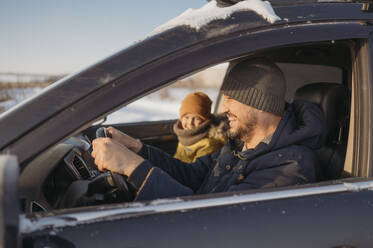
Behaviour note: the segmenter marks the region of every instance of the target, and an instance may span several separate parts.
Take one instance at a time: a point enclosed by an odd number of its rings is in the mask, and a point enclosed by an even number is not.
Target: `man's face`
[[[230,129],[229,130],[229,136],[234,139],[238,139],[244,141],[250,139],[253,135],[253,131],[257,124],[258,116],[257,118],[258,113],[255,109],[251,107],[237,101],[233,99],[228,96],[224,95],[224,98],[222,108],[222,112],[226,114],[229,120]]]

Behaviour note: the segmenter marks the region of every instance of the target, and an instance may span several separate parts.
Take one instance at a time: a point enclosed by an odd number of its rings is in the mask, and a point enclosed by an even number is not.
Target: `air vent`
[[[73,163],[74,166],[79,173],[82,178],[82,179],[86,179],[90,178],[90,174],[85,164],[78,156],[74,156]]]
[[[31,207],[31,211],[32,213],[37,212],[45,212],[47,211],[42,205],[37,203],[38,202],[32,201],[31,204],[30,209]]]

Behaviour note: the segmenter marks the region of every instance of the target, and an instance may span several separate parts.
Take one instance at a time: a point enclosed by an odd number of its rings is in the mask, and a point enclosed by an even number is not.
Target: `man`
[[[322,111],[316,106],[310,103],[294,101],[285,111],[285,80],[282,72],[273,62],[260,58],[256,58],[239,62],[230,67],[222,85],[222,91],[224,98],[222,109],[229,119],[229,134],[230,138],[221,150],[211,155],[204,156],[189,164],[184,163],[156,148],[144,144],[124,134],[113,128],[107,128],[113,139],[101,138],[93,140],[93,150],[92,154],[99,169],[107,169],[128,176],[128,181],[137,191],[136,200],[147,200],[157,198],[187,195],[263,188],[292,185],[313,182],[317,179],[317,174],[319,163],[314,151],[323,145],[326,135],[326,130]]]

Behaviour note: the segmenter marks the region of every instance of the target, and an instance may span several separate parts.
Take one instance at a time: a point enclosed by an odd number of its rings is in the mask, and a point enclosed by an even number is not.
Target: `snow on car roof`
[[[217,6],[217,2],[214,0],[209,2],[201,8],[197,9],[188,9],[180,15],[172,19],[166,23],[156,28],[152,33],[153,35],[164,31],[172,28],[176,26],[180,26],[185,25],[195,29],[198,31],[201,27],[215,20],[222,19],[226,19],[230,17],[233,13],[241,11],[245,11],[250,10],[255,12],[269,22],[272,23],[282,19],[276,15],[271,5],[268,1],[254,0],[248,0],[242,1],[234,5],[227,7],[222,8]]]

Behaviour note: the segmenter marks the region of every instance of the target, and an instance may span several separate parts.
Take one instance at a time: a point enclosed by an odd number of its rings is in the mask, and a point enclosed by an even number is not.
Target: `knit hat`
[[[191,113],[196,114],[205,120],[210,119],[211,115],[211,106],[212,102],[208,96],[202,92],[195,92],[187,95],[184,99],[181,104],[180,113],[180,118],[181,118],[186,114]]]
[[[222,94],[226,95],[242,103],[257,109],[277,115],[282,115],[285,107],[285,100],[286,84],[284,76],[281,70],[275,63],[263,58],[255,58],[253,59],[245,60],[231,66],[228,71],[224,79],[221,89]]]

